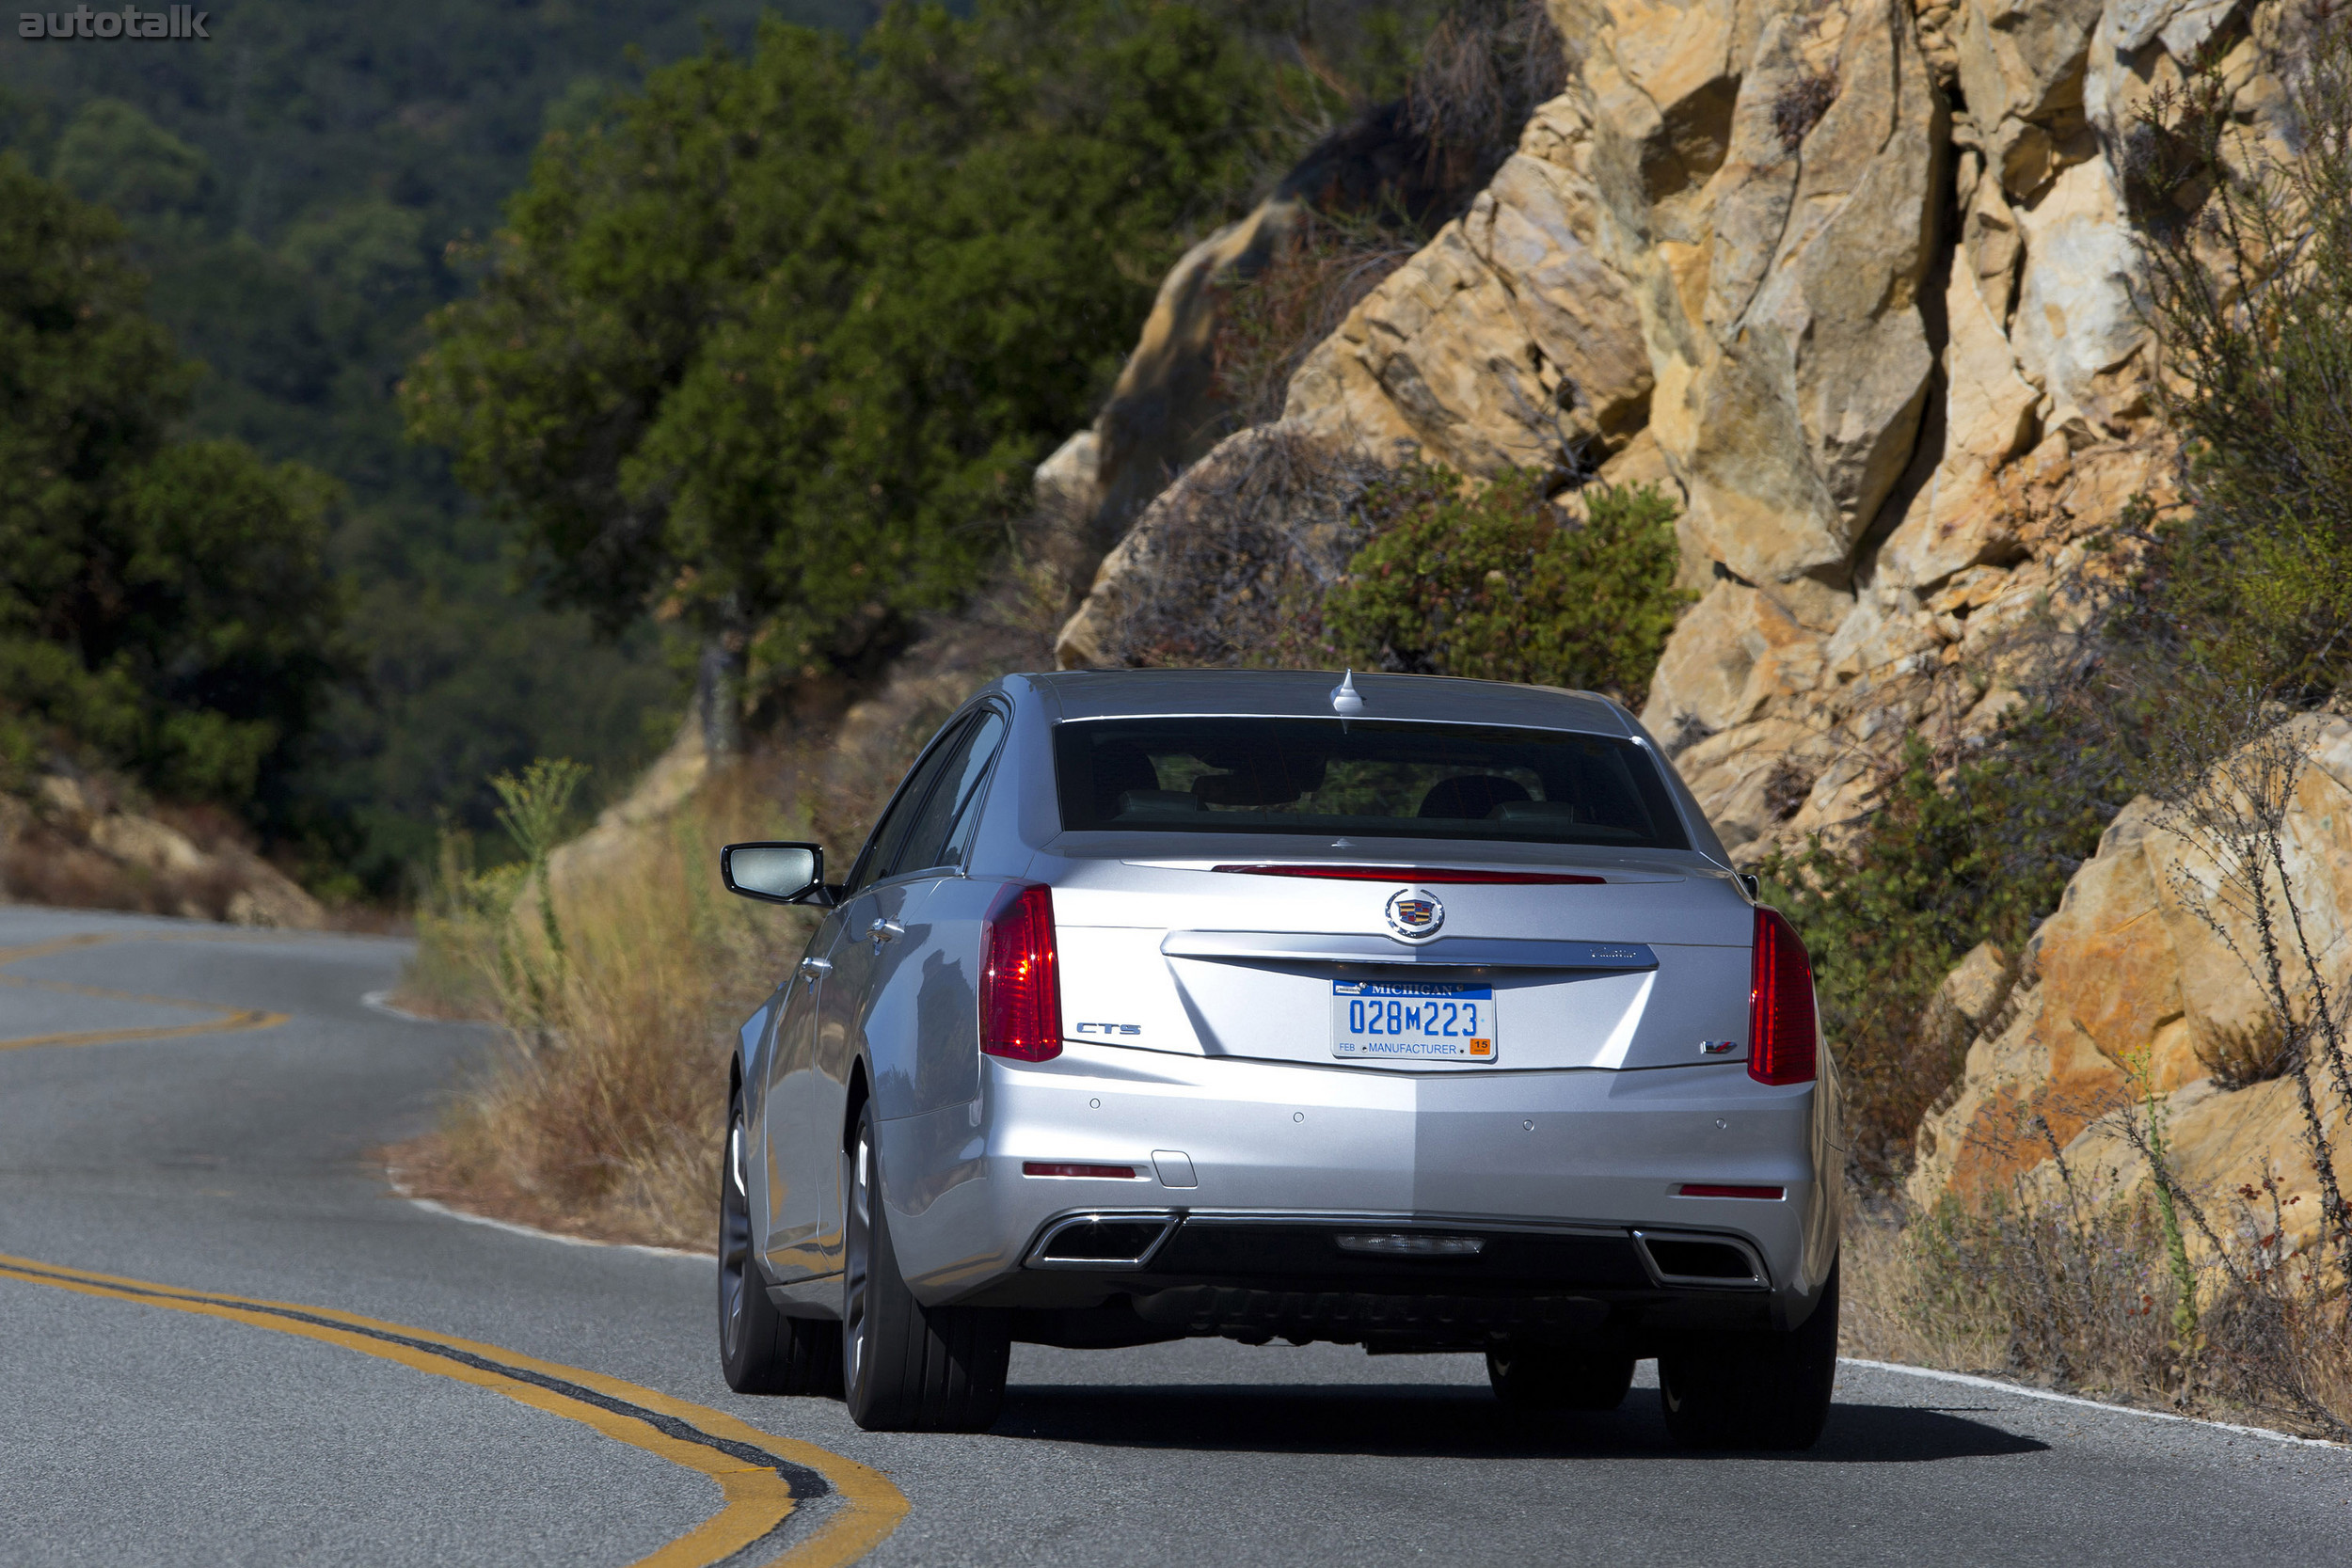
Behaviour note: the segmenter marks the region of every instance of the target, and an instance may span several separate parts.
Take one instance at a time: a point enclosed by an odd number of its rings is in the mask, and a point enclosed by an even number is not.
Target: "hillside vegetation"
[[[0,156],[0,789],[24,790],[56,747],[177,800],[248,801],[259,817],[291,812],[291,780],[332,683],[348,670],[343,598],[323,558],[338,487],[301,465],[272,465],[236,440],[174,438],[195,372],[141,306],[145,281],[123,261],[121,228],[112,216],[32,176],[12,154]]]
[[[449,245],[489,232],[548,125],[565,123],[653,63],[750,34],[755,0],[648,0],[570,8],[421,4],[369,8],[302,0],[248,0],[215,17],[213,43],[148,47],[18,43],[0,53],[0,149],[121,222],[120,261],[149,276],[145,308],[182,355],[204,367],[183,381],[172,427],[195,437],[238,440],[270,465],[293,460],[334,482],[314,553],[341,587],[316,609],[341,615],[347,656],[331,683],[299,685],[308,736],[272,757],[267,796],[241,787],[238,775],[174,776],[171,794],[213,802],[269,839],[324,890],[381,897],[403,892],[408,866],[430,859],[438,816],[495,833],[486,775],[547,752],[593,763],[600,790],[621,784],[675,722],[677,681],[655,638],[602,641],[581,615],[547,612],[509,561],[503,535],[453,480],[441,455],[405,441],[392,388],[423,341],[422,318],[472,282]],[[783,11],[807,23],[854,29],[866,8],[853,0],[784,0]]]

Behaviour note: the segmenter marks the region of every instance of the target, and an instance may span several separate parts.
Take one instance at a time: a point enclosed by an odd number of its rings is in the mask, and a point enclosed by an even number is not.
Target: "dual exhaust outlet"
[[[1042,1269],[1112,1271],[1143,1269],[1179,1226],[1177,1215],[1087,1212],[1065,1216],[1050,1225],[1028,1254],[1027,1266]],[[1742,1240],[1726,1236],[1633,1230],[1627,1234],[1653,1282],[1660,1286],[1759,1290],[1770,1288],[1770,1277],[1754,1247]],[[1419,1229],[1394,1231],[1353,1228],[1331,1233],[1338,1250],[1359,1256],[1421,1259],[1474,1259],[1486,1251],[1489,1237]]]

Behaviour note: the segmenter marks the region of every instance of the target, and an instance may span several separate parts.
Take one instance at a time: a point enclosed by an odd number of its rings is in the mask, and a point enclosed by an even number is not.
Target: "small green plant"
[[[1591,487],[1581,523],[1566,516],[1546,498],[1546,475],[1531,469],[1509,470],[1481,487],[1442,467],[1415,463],[1374,489],[1364,510],[1380,520],[1323,610],[1327,637],[1342,657],[1370,667],[1605,690],[1638,705],[1679,610],[1692,595],[1676,588],[1675,505],[1655,485]]]
[[[521,981],[532,999],[534,1016],[546,1017],[548,990],[560,984],[567,955],[548,869],[548,857],[562,837],[573,799],[588,769],[567,759],[541,759],[528,765],[521,775],[500,774],[488,781],[502,803],[496,817],[525,859],[525,882],[535,890],[537,912],[552,976],[544,979],[527,959],[504,947],[508,969]]]
[[[2153,94],[2125,135],[2122,160],[2125,200],[2145,242],[2148,316],[2159,341],[2167,373],[2153,383],[2189,455],[2190,518],[2157,537],[2143,635],[2155,634],[2231,684],[2254,685],[2293,703],[2316,702],[2352,674],[2352,24],[2338,7],[2284,15],[2283,58],[2294,60],[2277,119],[2285,139],[2267,140],[2272,115],[2246,116],[2217,50],[2180,86]]]
[[[2197,1278],[2188,1258],[2176,1198],[2177,1190],[2167,1143],[2167,1106],[2155,1085],[2149,1051],[2143,1048],[2123,1064],[2138,1099],[2145,1148],[2150,1163],[2156,1215],[2167,1264],[2174,1285],[2172,1320],[2175,1337],[2185,1348],[2192,1344],[2198,1324]]]

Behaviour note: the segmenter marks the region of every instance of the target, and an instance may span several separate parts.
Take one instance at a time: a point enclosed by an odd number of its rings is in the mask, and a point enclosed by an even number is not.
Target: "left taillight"
[[[997,902],[985,926],[983,939],[985,958],[980,994],[981,1050],[986,1053],[1026,1061],[1043,1061],[1061,1052],[1057,955],[1050,888],[1040,883],[1009,889]]]
[[[1808,956],[1796,932],[1778,911],[1760,906],[1755,911],[1751,1007],[1749,1074],[1768,1085],[1809,1083],[1817,1077],[1818,1030],[1813,975]]]

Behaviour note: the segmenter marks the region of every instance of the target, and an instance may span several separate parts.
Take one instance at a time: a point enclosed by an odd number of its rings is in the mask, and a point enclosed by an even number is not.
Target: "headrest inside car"
[[[1441,780],[1427,791],[1418,808],[1417,816],[1423,818],[1485,819],[1491,816],[1499,805],[1529,801],[1528,790],[1511,779],[1497,774],[1468,774]]]
[[[1266,752],[1208,759],[1230,771],[1202,775],[1193,781],[1192,791],[1204,804],[1230,807],[1263,807],[1287,804],[1322,786],[1326,771],[1326,759],[1319,754],[1310,755],[1288,752]]]

